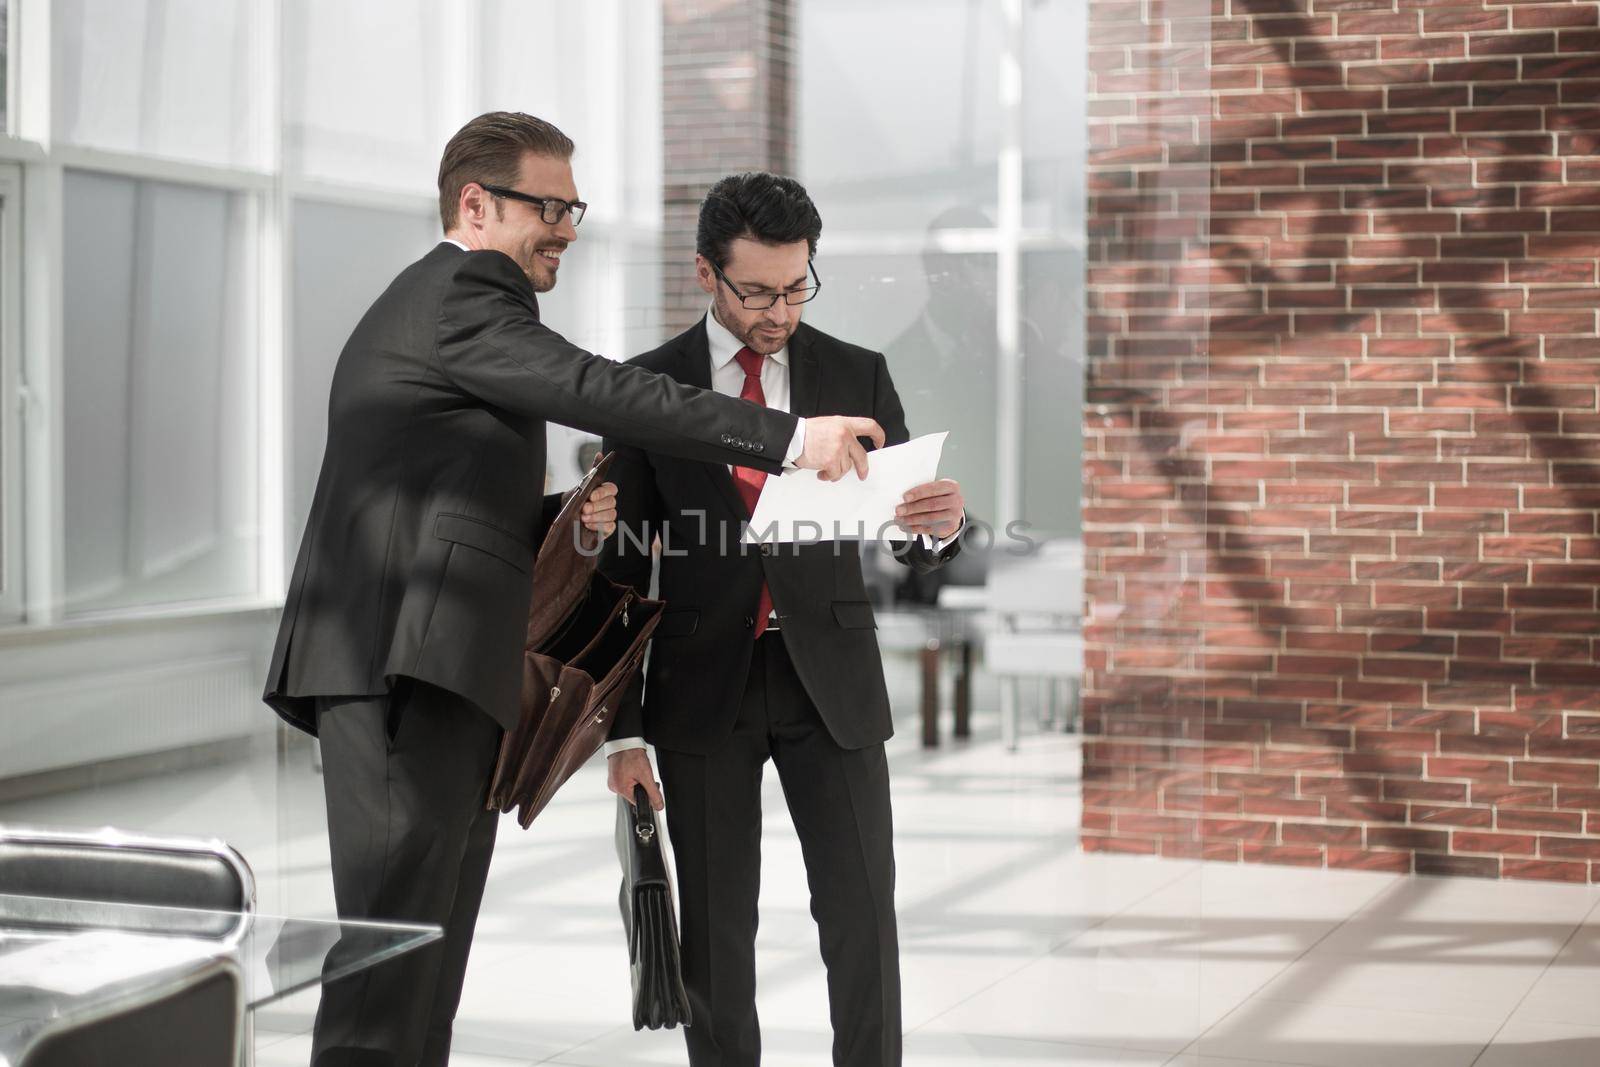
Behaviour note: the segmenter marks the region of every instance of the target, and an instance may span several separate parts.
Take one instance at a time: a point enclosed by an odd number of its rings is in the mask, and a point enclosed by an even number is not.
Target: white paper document
[[[868,453],[868,476],[864,481],[852,470],[837,482],[822,481],[813,470],[794,470],[765,480],[744,539],[746,543],[799,542],[842,539],[903,540],[910,536],[895,523],[895,511],[908,489],[935,480],[947,432],[938,432]]]

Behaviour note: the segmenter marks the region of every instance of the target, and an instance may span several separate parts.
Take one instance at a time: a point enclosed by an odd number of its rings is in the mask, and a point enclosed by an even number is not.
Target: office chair
[[[241,1041],[245,1032],[243,986],[238,966],[226,957],[208,957],[139,991],[54,1018],[27,1038],[21,1049],[6,1049],[8,1059],[18,1067],[233,1067],[240,1062]]]
[[[161,918],[168,931],[223,939],[233,934],[240,921],[205,912],[240,913],[254,911],[256,890],[253,872],[239,853],[221,841],[133,834],[108,829],[96,832],[61,831],[0,826],[0,892],[22,896],[61,898],[117,905],[141,905],[195,910],[192,929],[172,931],[170,914]],[[137,913],[117,912],[119,925],[137,921]]]

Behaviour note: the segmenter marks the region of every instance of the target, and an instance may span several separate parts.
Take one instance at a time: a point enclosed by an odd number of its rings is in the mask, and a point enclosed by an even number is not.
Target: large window
[[[269,604],[281,595],[321,462],[331,370],[352,327],[393,275],[440,239],[435,178],[446,139],[474,114],[493,109],[525,111],[552,119],[579,143],[574,168],[591,209],[558,290],[540,302],[547,321],[578,343],[620,358],[654,343],[660,218],[659,14],[616,0],[571,7],[548,0],[346,0],[59,0],[27,9],[12,35],[23,62],[5,107],[0,176],[0,623],[50,624],[67,620]],[[579,440],[555,433],[547,478],[557,485],[575,478]]]
[[[253,20],[251,0],[57,0],[51,5],[53,134],[59,142],[111,151],[231,166],[269,166],[260,110],[272,83],[257,70],[261,29]]]
[[[464,89],[469,72],[462,68],[462,36],[472,31],[461,25],[475,5],[424,0],[340,0],[336,3],[290,0],[285,4],[287,52],[284,65],[288,106],[285,140],[288,169],[299,176],[333,182],[425,191],[433,185],[443,142],[470,115],[471,101]]]
[[[66,613],[250,595],[257,590],[256,398],[257,354],[254,303],[258,204],[249,194],[68,170],[64,198],[64,290],[76,312],[65,317],[63,376]]]

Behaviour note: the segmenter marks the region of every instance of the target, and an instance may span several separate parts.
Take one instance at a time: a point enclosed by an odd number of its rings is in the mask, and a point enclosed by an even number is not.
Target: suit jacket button
[[[747,615],[743,619],[744,628],[753,628],[754,622],[753,618]]]
[[[754,446],[754,451],[759,454],[764,451],[764,443],[760,442],[756,442]]]
[[[725,432],[721,437],[722,442],[725,444],[731,444],[733,441],[733,435]]]
[[[762,544],[760,547],[760,551],[761,555],[770,557],[772,553],[771,546],[768,544]]]

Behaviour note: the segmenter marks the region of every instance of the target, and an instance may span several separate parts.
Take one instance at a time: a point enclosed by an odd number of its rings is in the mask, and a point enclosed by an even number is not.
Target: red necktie
[[[765,406],[766,402],[760,376],[765,357],[754,352],[749,347],[742,347],[735,357],[746,375],[740,398]],[[767,475],[764,471],[735,465],[733,472],[735,483],[748,512],[752,515]],[[763,580],[754,617],[754,633],[758,638],[767,628],[772,608],[772,602],[767,583]]]

